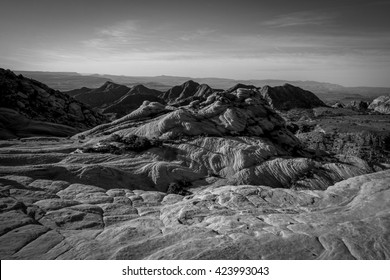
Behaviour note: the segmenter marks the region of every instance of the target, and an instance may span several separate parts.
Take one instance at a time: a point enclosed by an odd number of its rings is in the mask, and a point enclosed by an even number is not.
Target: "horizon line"
[[[198,79],[221,79],[239,82],[252,81],[264,81],[268,80],[273,81],[280,81],[289,83],[290,82],[313,82],[325,84],[330,84],[339,86],[347,88],[353,88],[357,87],[362,88],[366,87],[371,88],[390,88],[390,84],[385,86],[358,85],[348,85],[331,82],[324,81],[310,80],[294,80],[278,78],[260,78],[262,79],[257,78],[253,79],[243,78],[231,78],[211,76],[207,77],[182,76],[170,75],[166,74],[154,75],[129,75],[121,74],[99,73],[85,73],[74,71],[60,71],[38,70],[17,70],[5,69],[15,72],[28,72],[51,73],[75,73],[84,76],[100,75],[101,76],[107,75],[111,76],[126,77],[145,77],[149,78],[164,77],[187,78],[191,80]]]

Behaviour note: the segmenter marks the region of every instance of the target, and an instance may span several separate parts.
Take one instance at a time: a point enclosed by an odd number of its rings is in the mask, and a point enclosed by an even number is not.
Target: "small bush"
[[[167,194],[176,194],[184,196],[193,194],[189,191],[185,189],[191,186],[191,183],[185,180],[182,181],[170,183],[167,190]]]
[[[134,135],[129,135],[124,137],[117,134],[112,134],[110,137],[100,142],[93,147],[89,147],[84,149],[83,151],[89,153],[95,152],[102,153],[107,153],[120,154],[126,151],[132,151],[139,152],[147,150],[153,147],[158,147],[162,145],[162,141],[156,138],[150,140],[147,138]]]

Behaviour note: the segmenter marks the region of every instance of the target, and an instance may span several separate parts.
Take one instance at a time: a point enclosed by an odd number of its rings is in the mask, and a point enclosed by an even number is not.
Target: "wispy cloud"
[[[167,24],[156,26],[147,21],[141,21],[127,20],[108,26],[97,29],[92,37],[81,41],[82,46],[86,49],[93,51],[103,52],[110,55],[133,53],[169,53],[176,52],[179,54],[186,53],[188,57],[191,52],[197,53],[202,46],[211,42],[215,42],[215,36],[218,32],[214,29],[208,28],[181,29],[181,27]]]
[[[115,37],[124,37],[135,33],[139,28],[139,21],[133,20],[127,20],[125,21],[119,22],[113,25],[102,28],[97,30],[97,33],[101,35]]]
[[[188,32],[180,37],[181,40],[186,41],[193,41],[208,37],[209,36],[216,32],[216,30],[214,29],[205,28],[203,29],[199,29],[192,32]]]
[[[310,12],[295,12],[297,13],[292,13],[281,15],[273,19],[262,22],[262,24],[266,26],[278,28],[289,27],[299,26],[320,25],[327,24],[331,23],[331,21],[335,16],[335,14],[325,14]]]
[[[111,52],[119,51],[128,48],[134,48],[138,46],[145,45],[150,39],[150,34],[144,30],[142,30],[142,26],[140,21],[129,20],[125,21],[119,22],[113,25],[104,27],[97,29],[93,37],[82,41],[82,43],[85,47],[90,49]]]

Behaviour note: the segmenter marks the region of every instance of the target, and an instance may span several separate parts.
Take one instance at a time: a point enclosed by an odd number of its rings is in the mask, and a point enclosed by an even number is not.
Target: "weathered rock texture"
[[[0,106],[7,109],[1,109],[1,139],[5,134],[11,138],[36,135],[55,135],[59,136],[72,135],[79,131],[90,128],[102,123],[106,120],[104,116],[81,103],[66,95],[52,89],[37,81],[25,78],[21,75],[17,76],[12,72],[8,70],[0,69]],[[12,121],[11,115],[16,118]],[[22,129],[26,126],[26,130]]]
[[[338,181],[371,171],[365,162],[353,157],[322,158],[316,159],[305,153],[298,140],[286,129],[284,120],[273,110],[255,89],[245,89],[239,88],[232,91],[216,92],[204,99],[192,102],[188,106],[177,108],[146,101],[140,108],[128,115],[109,124],[105,124],[75,136],[86,140],[85,147],[96,147],[95,150],[111,150],[111,147],[123,145],[111,139],[113,134],[125,139],[133,135],[149,138],[159,138],[163,143],[161,147],[155,147],[143,155],[144,160],[154,162],[147,165],[142,162],[131,165],[137,175],[150,178],[144,181],[144,186],[164,191],[171,182],[186,180],[197,184],[211,176],[216,184],[264,184],[275,187],[323,189]],[[96,175],[96,169],[87,171],[83,174],[92,172]],[[132,175],[133,181],[136,176]]]
[[[4,176],[0,178],[1,197],[0,202],[0,259],[390,259],[390,172],[386,171],[352,178],[338,183],[324,191],[276,189],[265,186],[242,185],[204,188],[189,196],[116,188],[113,182],[108,189],[82,184],[72,184],[66,181],[36,179],[24,176]]]
[[[318,131],[311,131],[313,132],[301,133],[296,135],[306,147],[315,150],[321,150],[331,152],[337,154],[341,154],[359,157],[371,163],[390,163],[390,136],[367,132],[368,131],[345,133],[336,132],[332,133],[326,133]]]
[[[0,142],[0,259],[389,259],[390,198],[389,171],[366,175],[374,170],[358,157],[310,153],[303,148],[300,141],[286,128],[285,121],[268,104],[257,89],[237,86],[228,91],[211,93],[180,107],[145,101],[138,109],[120,119],[78,134],[69,139],[53,138],[31,138]]]
[[[369,107],[368,108],[383,114],[390,114],[390,96],[381,96],[377,98],[369,105]]]

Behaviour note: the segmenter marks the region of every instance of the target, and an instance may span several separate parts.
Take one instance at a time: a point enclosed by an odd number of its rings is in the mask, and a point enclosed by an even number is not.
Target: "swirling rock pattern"
[[[132,190],[125,188],[112,188],[108,190],[89,185],[69,183],[65,181],[39,180],[24,176],[4,176],[0,178],[1,190],[0,207],[0,259],[390,259],[390,237],[390,171],[384,171],[356,177],[338,183],[324,191],[277,189],[264,186],[245,185],[199,188],[191,197],[154,191]]]

